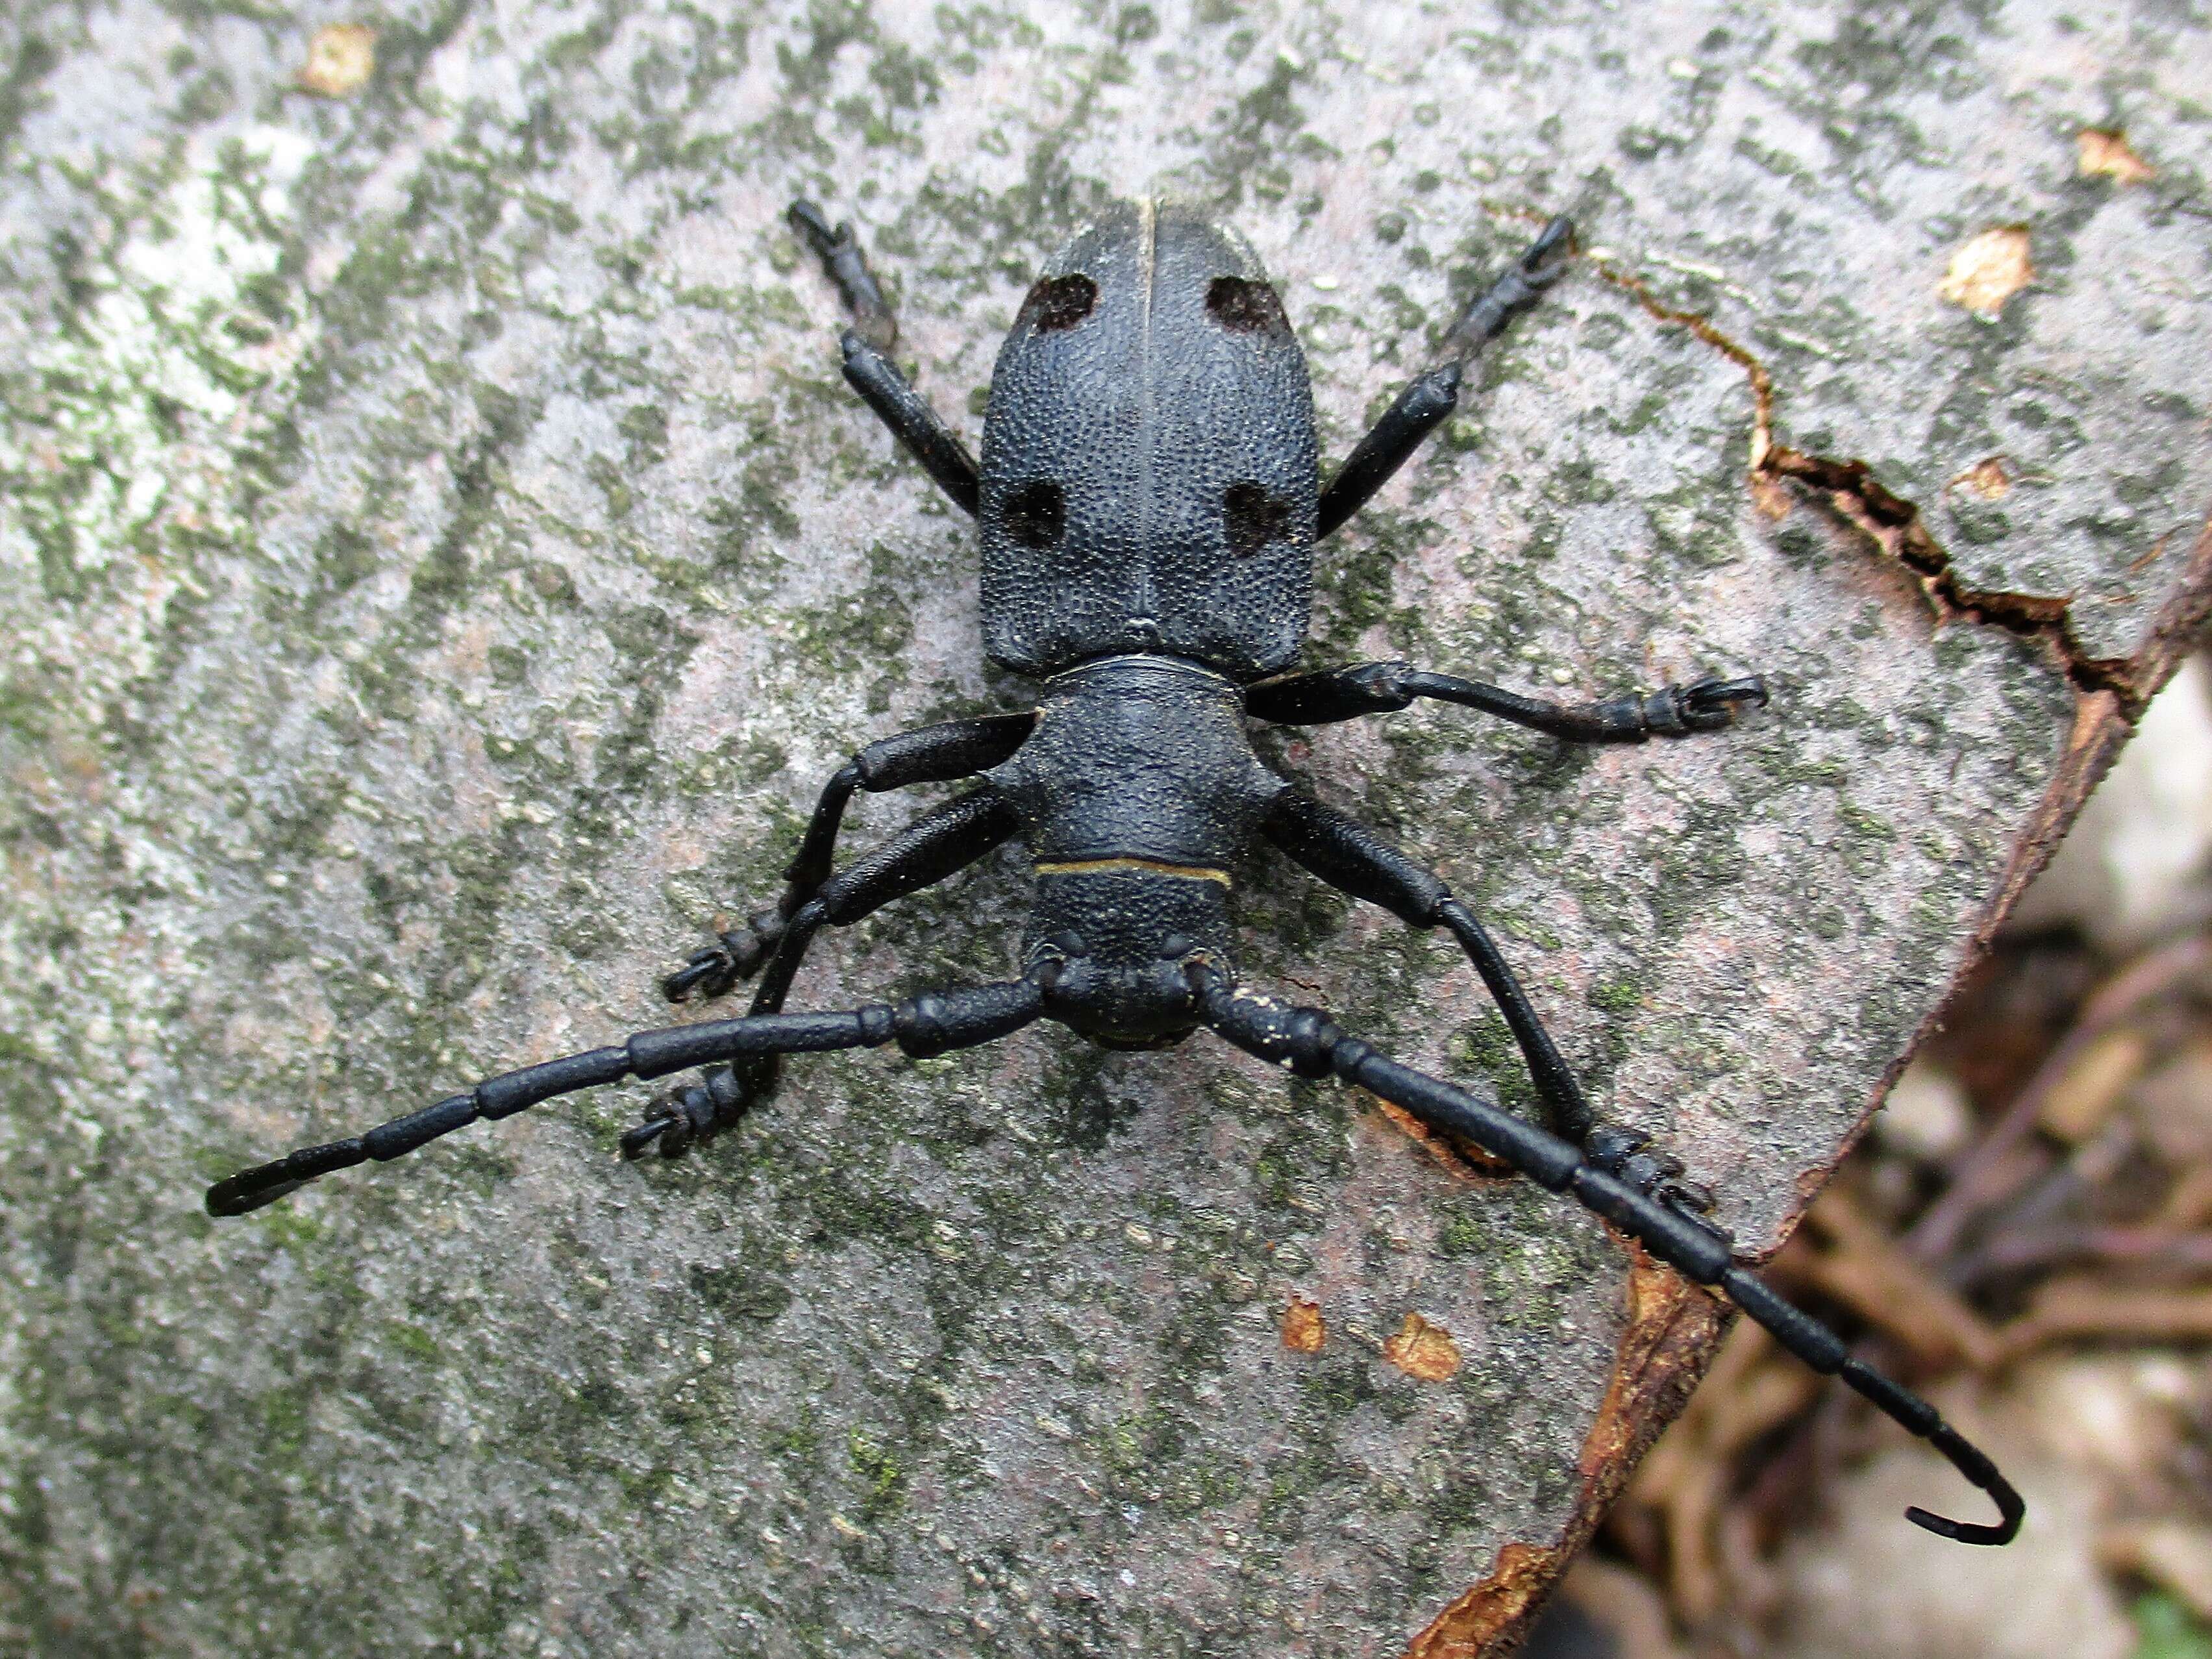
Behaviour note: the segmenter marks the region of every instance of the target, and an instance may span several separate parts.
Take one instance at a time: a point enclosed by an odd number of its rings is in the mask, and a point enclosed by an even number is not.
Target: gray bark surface
[[[714,915],[765,902],[823,776],[869,738],[1027,696],[979,663],[973,536],[838,380],[834,299],[781,224],[797,192],[856,220],[903,308],[903,358],[962,427],[1036,265],[1108,197],[1158,191],[1214,204],[1259,246],[1311,356],[1326,455],[1339,458],[1430,349],[1458,301],[1551,210],[1575,210],[1590,255],[1491,360],[1461,416],[1321,557],[1313,663],[1384,656],[1571,695],[1759,669],[1776,702],[1732,735],[1584,754],[1443,708],[1267,740],[1272,758],[1416,848],[1494,923],[1602,1109],[1659,1133],[1754,1251],[1776,1243],[2160,678],[2203,592],[2212,349],[2212,29],[2195,7],[1506,5],[510,6],[397,0],[376,10],[118,2],[11,7],[0,82],[0,608],[6,889],[0,948],[0,1642],[44,1653],[1446,1655],[1502,1647],[1703,1359],[1712,1311],[1558,1200],[1433,1156],[1369,1100],[1286,1080],[1202,1038],[1166,1055],[1104,1057],[1054,1028],[920,1065],[879,1054],[794,1061],[776,1103],[699,1157],[641,1168],[611,1157],[646,1091],[602,1091],[220,1224],[198,1209],[210,1178],[419,1106],[477,1077],[669,1022],[653,984]],[[1378,1046],[1526,1102],[1503,1026],[1454,952],[1274,864],[1242,884],[1247,976],[1312,996]],[[823,944],[793,1006],[831,1008],[1006,971],[1024,886],[1013,852]],[[2021,226],[2034,277],[1988,317],[1938,293],[1970,237]],[[343,99],[295,88],[317,27],[374,27],[376,74]],[[1426,1381],[1383,1352],[1410,1313],[1450,1334],[1458,1369]],[[2154,176],[2081,177],[2076,134],[2112,127]],[[868,845],[936,796],[865,799],[849,844]],[[1279,1333],[1294,1297],[1319,1304],[1327,1346],[1294,1352]]]

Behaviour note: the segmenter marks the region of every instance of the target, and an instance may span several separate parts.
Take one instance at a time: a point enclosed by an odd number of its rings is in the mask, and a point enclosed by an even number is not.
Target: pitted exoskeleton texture
[[[1108,658],[1054,680],[1042,700],[1033,733],[1012,757],[984,775],[1021,817],[1023,836],[1039,865],[1121,857],[1225,871],[1252,844],[1257,824],[1285,783],[1258,760],[1248,736],[1241,688],[1205,670],[1159,657]]]
[[[997,361],[982,441],[981,507],[984,629],[988,653],[1007,668],[1045,675],[1103,652],[1155,651],[1195,657],[1243,678],[1277,671],[1291,662],[1307,629],[1317,488],[1316,446],[1305,359],[1258,258],[1243,241],[1192,208],[1149,203],[1117,204],[1054,258],[1031,292]]]

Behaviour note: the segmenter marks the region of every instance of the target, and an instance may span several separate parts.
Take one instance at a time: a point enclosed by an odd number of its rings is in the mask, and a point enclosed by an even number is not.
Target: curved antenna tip
[[[1984,1547],[2002,1547],[2016,1538],[2026,1507],[2012,1487],[2000,1479],[1996,1488],[1984,1488],[1997,1504],[2002,1518],[1996,1525],[1961,1522],[1914,1505],[1905,1511],[1906,1520],[1939,1536],[1955,1542]]]
[[[2008,1545],[2017,1534],[2027,1506],[1990,1457],[1945,1420],[1935,1407],[1901,1384],[1855,1358],[1845,1358],[1838,1370],[1843,1381],[1897,1423],[1932,1446],[1966,1480],[1986,1495],[1997,1507],[2001,1519],[1995,1524],[1961,1522],[1916,1506],[1906,1510],[1906,1519],[1926,1530],[1955,1542],[1987,1547]]]

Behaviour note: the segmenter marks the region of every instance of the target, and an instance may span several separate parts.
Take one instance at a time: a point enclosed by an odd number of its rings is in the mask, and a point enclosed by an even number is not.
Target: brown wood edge
[[[2012,908],[2052,856],[2086,800],[2118,757],[2143,708],[2203,639],[2212,614],[2212,515],[2208,515],[2172,596],[2154,618],[2138,650],[2121,665],[2128,689],[2080,691],[2075,717],[2045,794],[2014,843],[2002,875],[1954,966],[1948,991],[1882,1075],[1858,1120],[1828,1161],[1798,1177],[1799,1210],[1778,1231],[1776,1249],[1789,1237],[1803,1210],[1863,1138],[1896,1080],[1930,1036],[1942,1029],[1967,975],[1986,957]]]
[[[1549,1545],[1513,1540],[1501,1546],[1488,1577],[1460,1595],[1411,1641],[1405,1659],[1501,1659],[1525,1638],[1557,1583],[1590,1537],[1649,1447],[1681,1411],[1711,1363],[1732,1314],[1723,1304],[1623,1238],[1632,1262],[1627,1285],[1629,1317],[1607,1391],[1577,1458],[1583,1487],[1566,1528]],[[1830,1160],[1800,1176],[1798,1214],[1787,1218],[1777,1237],[1785,1241],[1807,1206],[1860,1139],[1895,1080],[1931,1033],[1942,1028],[1959,986],[1990,950],[2005,917],[2051,857],[2086,799],[2124,747],[2141,709],[2172,674],[2212,615],[2212,518],[2207,518],[2174,592],[2125,666],[2130,696],[2109,689],[2081,691],[2056,771],[1954,969],[1950,989],[1882,1076],[1858,1121]],[[1458,1161],[1442,1146],[1428,1148],[1447,1167]]]
[[[1486,1659],[1510,1651],[1525,1635],[1559,1578],[1588,1540],[1653,1441],[1682,1409],[1710,1363],[1730,1316],[1723,1304],[1666,1267],[1632,1241],[1619,1239],[1631,1260],[1626,1287],[1629,1316],[1609,1386],[1577,1460],[1582,1486],[1571,1521],[1558,1539],[1546,1546],[1511,1540],[1501,1547],[1489,1576],[1457,1598],[1410,1643],[1406,1659]]]

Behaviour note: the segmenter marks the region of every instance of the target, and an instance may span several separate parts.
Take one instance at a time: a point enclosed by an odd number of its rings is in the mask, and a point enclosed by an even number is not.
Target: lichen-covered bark
[[[1697,1365],[1711,1313],[1650,1291],[1604,1230],[1524,1186],[1470,1180],[1365,1101],[1282,1080],[1215,1046],[1108,1059],[1050,1030],[921,1065],[872,1056],[794,1063],[779,1103],[700,1158],[641,1169],[611,1158],[636,1090],[542,1110],[221,1226],[198,1209],[209,1177],[419,1104],[470,1079],[665,1020],[651,984],[713,914],[764,898],[821,776],[869,736],[1026,696],[978,664],[972,540],[836,380],[832,301],[780,221],[801,191],[857,219],[899,296],[921,383],[965,418],[1036,262],[1109,194],[1164,191],[1218,204],[1267,257],[1307,344],[1332,454],[1423,358],[1457,300],[1547,211],[1576,210],[1593,256],[1485,367],[1467,411],[1322,561],[1314,661],[1394,654],[1546,690],[1763,669],[1777,701],[1739,732],[1661,749],[1580,754],[1442,708],[1270,740],[1274,758],[1418,848],[1496,922],[1601,1104],[1679,1150],[1751,1249],[1774,1243],[2164,665],[2208,560],[2207,27],[2170,6],[2074,18],[2056,6],[817,6],[390,4],[373,12],[126,1],[15,6],[0,23],[0,352],[6,903],[0,919],[0,1640],[43,1652],[1356,1655],[1494,1650]],[[1363,1036],[1523,1101],[1502,1026],[1449,950],[1270,866],[1243,885],[1248,974],[1308,989]],[[822,1007],[1005,970],[1024,884],[1011,855],[828,942],[795,1001]],[[1962,243],[2021,225],[2034,279],[1985,318],[1938,292]],[[349,98],[295,89],[318,27],[374,27],[376,74]],[[1858,460],[1958,575],[1938,594],[1844,484]],[[1790,473],[1753,454],[1751,362],[1771,380],[1771,443],[1846,470]],[[2121,129],[2150,179],[2078,174],[2081,128]],[[1413,1369],[1384,1357],[1411,1312],[1449,1339]],[[1318,1304],[1320,1351],[1284,1345],[1293,1297]],[[863,843],[915,808],[878,798],[855,814]]]

